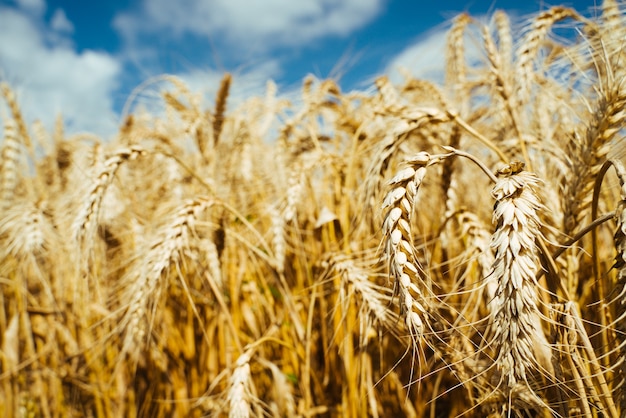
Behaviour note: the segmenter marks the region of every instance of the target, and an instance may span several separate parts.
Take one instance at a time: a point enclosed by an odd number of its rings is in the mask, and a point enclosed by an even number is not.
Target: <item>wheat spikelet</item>
[[[217,247],[214,241],[210,239],[201,239],[200,245],[206,254],[208,267],[211,278],[217,285],[219,289],[223,288],[223,283],[222,270],[219,256],[219,252]]]
[[[415,132],[418,128],[431,125],[434,129],[438,123],[449,121],[448,115],[441,110],[431,107],[421,107],[403,106],[396,104],[390,109],[385,108],[375,110],[384,114],[393,111],[392,128],[385,131],[383,139],[376,143],[366,170],[365,180],[360,187],[361,200],[370,204],[375,204],[375,195],[380,189],[380,183],[384,179],[385,171],[393,157],[398,154],[410,137],[408,133]]]
[[[496,47],[495,43],[487,26],[483,26],[481,32],[490,65],[489,70],[489,75],[496,93],[502,100],[495,100],[495,108],[494,115],[498,115],[498,117],[509,116],[508,120],[503,121],[506,127],[511,126],[514,132],[516,144],[514,146],[519,145],[522,156],[529,166],[531,161],[526,144],[526,138],[524,130],[525,125],[520,108],[519,104],[515,102],[509,72],[505,72],[506,67],[504,66],[501,54]]]
[[[507,392],[512,393],[517,384],[529,381],[528,371],[537,367],[535,359],[537,336],[543,332],[537,328],[538,303],[537,286],[535,277],[538,270],[538,249],[535,241],[540,235],[540,222],[537,211],[542,207],[534,190],[540,181],[535,175],[524,171],[522,163],[514,163],[498,171],[498,180],[491,193],[496,200],[493,217],[496,228],[491,245],[495,252],[495,259],[491,275],[498,284],[492,309],[491,324],[496,351],[495,365],[501,374],[500,380]]]
[[[253,165],[253,153],[252,146],[249,142],[245,142],[241,145],[240,162],[240,169],[239,173],[242,179],[246,183],[252,183],[254,178]]]
[[[288,223],[297,220],[297,207],[302,198],[305,180],[305,175],[301,163],[295,162],[288,178],[288,185],[286,195],[286,205],[283,214],[284,221]]]
[[[481,28],[482,39],[490,65],[490,71],[496,91],[500,94],[505,101],[511,96],[510,91],[510,86],[505,78],[506,76],[503,68],[502,57],[496,46],[489,29],[485,24]]]
[[[34,134],[35,143],[39,144],[44,150],[47,155],[51,151],[49,146],[51,141],[49,140],[51,139],[50,135],[47,131],[42,121],[40,120],[35,120],[32,125],[32,129]]]

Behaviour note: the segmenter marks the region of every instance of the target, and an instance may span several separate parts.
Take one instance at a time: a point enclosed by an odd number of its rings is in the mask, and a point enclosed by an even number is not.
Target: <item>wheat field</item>
[[[461,15],[454,19],[447,38],[445,75],[441,84],[409,77],[399,84],[381,75],[367,91],[343,92],[336,81],[305,78],[298,102],[284,100],[269,81],[265,97],[250,97],[237,107],[229,106],[230,74],[224,75],[217,96],[207,105],[176,76],[161,76],[160,113],[131,106],[113,141],[88,134],[65,135],[62,116],[52,132],[23,120],[18,98],[8,84],[1,84],[3,140],[0,146],[0,416],[17,417],[626,417],[626,167],[622,162],[626,96],[626,17],[618,1],[605,0],[591,17],[565,7],[553,7],[528,18],[522,27],[512,26],[506,13],[496,12],[487,20]],[[469,47],[479,49],[479,63],[466,57]]]

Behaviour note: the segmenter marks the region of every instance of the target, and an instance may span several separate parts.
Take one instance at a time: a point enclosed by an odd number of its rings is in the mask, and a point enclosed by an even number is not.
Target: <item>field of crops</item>
[[[175,76],[160,77],[162,112],[150,113],[134,106],[112,141],[87,134],[65,135],[62,117],[52,132],[26,124],[11,86],[2,83],[0,171],[0,415],[10,417],[509,417],[626,417],[626,168],[622,163],[626,94],[626,17],[617,1],[606,0],[593,18],[558,6],[529,18],[522,30],[512,31],[508,15],[496,11],[489,22],[458,15],[449,32],[443,85],[408,77],[397,86],[381,75],[369,91],[344,92],[334,80],[304,79],[298,103],[284,100],[269,81],[265,97],[251,97],[237,107],[229,106],[230,74],[225,74],[214,102],[207,104]],[[467,62],[466,49],[479,47],[481,62]]]

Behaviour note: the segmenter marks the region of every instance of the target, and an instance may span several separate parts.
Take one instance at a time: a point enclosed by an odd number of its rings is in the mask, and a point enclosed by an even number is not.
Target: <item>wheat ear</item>
[[[148,251],[141,251],[140,262],[129,273],[128,279],[130,283],[125,304],[128,307],[121,324],[126,328],[126,334],[121,354],[128,354],[131,346],[135,345],[138,353],[144,345],[147,327],[145,319],[149,306],[156,303],[159,292],[159,286],[161,277],[172,263],[178,263],[182,258],[181,252],[190,247],[190,238],[194,236],[196,220],[200,214],[214,204],[213,200],[201,197],[186,201],[173,215],[169,221],[157,231],[156,235],[149,243]]]
[[[21,112],[14,93],[6,83],[0,83],[0,88],[17,126],[17,131],[29,153],[30,158],[34,161],[35,157],[34,147],[33,145]]]
[[[472,21],[468,14],[464,13],[456,17],[448,34],[446,45],[446,58],[445,85],[451,87],[453,93],[457,103],[461,103],[463,107],[467,102],[466,82],[467,84],[467,68],[465,52],[464,37],[467,25]],[[462,109],[460,113],[465,116],[467,109]]]
[[[250,363],[254,350],[250,349],[240,355],[236,361],[235,368],[230,378],[230,386],[228,391],[227,398],[230,407],[229,414],[229,418],[249,418],[252,412],[251,401],[253,397],[251,389],[252,382],[251,378]]]
[[[120,149],[105,161],[102,168],[98,172],[96,181],[90,189],[88,197],[84,202],[78,213],[73,225],[74,232],[74,236],[77,242],[81,244],[85,239],[89,239],[93,236],[97,221],[98,216],[104,195],[108,187],[111,183],[117,171],[123,162],[134,159],[146,152],[143,148],[136,146],[131,146],[133,147]]]
[[[390,274],[395,280],[395,286],[399,293],[401,312],[404,316],[405,322],[415,341],[423,336],[427,313],[426,300],[421,289],[425,284],[426,279],[424,270],[419,265],[412,242],[411,219],[415,197],[426,173],[427,167],[432,160],[430,155],[424,151],[405,161],[408,165],[389,181],[392,188],[385,197],[382,208],[388,210],[383,225],[383,234],[385,238],[385,253],[389,261],[389,268]]]
[[[517,53],[518,59],[516,77],[518,85],[518,101],[517,105],[524,105],[530,96],[531,92],[531,87],[534,77],[534,62],[546,36],[553,25],[558,22],[568,18],[581,19],[577,12],[572,9],[559,6],[550,9],[536,16],[523,40]]]
[[[329,268],[341,276],[342,282],[341,292],[345,292],[349,297],[354,293],[359,294],[362,301],[360,308],[359,318],[361,325],[361,335],[365,336],[368,329],[374,326],[385,326],[391,329],[398,318],[393,312],[388,309],[391,298],[389,290],[378,285],[370,280],[373,272],[359,265],[356,260],[342,255],[338,255],[331,258]]]
[[[590,116],[588,125],[581,140],[577,138],[572,139],[568,145],[569,147],[570,158],[573,162],[571,168],[570,181],[566,184],[564,196],[564,231],[575,231],[587,214],[591,201],[593,182],[606,158],[610,150],[610,143],[619,133],[624,121],[624,111],[626,107],[626,90],[622,87],[623,81],[609,80],[608,86],[604,86]]]
[[[626,389],[623,388],[626,383],[626,169],[620,160],[610,160],[617,174],[620,184],[620,195],[621,199],[618,205],[615,218],[616,222],[616,231],[614,235],[614,241],[617,252],[614,267],[617,271],[617,282],[615,292],[617,294],[616,301],[616,323],[618,346],[618,359],[616,363],[620,365],[621,390],[619,394],[621,410],[626,412]]]
[[[0,236],[5,237],[4,247],[0,253],[5,255],[9,253],[22,260],[33,255],[37,256],[43,253],[48,249],[52,239],[55,235],[54,228],[49,218],[44,215],[44,208],[39,205],[27,204],[22,204],[8,210],[0,220]]]
[[[542,333],[542,329],[537,329],[538,301],[536,276],[539,264],[536,240],[540,235],[540,222],[537,212],[542,206],[534,189],[539,184],[539,180],[534,174],[523,171],[523,163],[515,162],[498,171],[498,180],[492,190],[492,195],[496,200],[493,217],[496,228],[491,245],[496,253],[491,275],[497,282],[495,299],[491,306],[491,324],[496,352],[495,364],[500,374],[500,381],[504,384],[506,392],[512,393],[518,383],[528,383],[528,370],[536,367],[534,344],[538,341],[537,334]]]
[[[3,213],[12,206],[14,200],[15,190],[18,180],[18,167],[20,155],[20,145],[17,136],[17,132],[15,122],[9,118],[5,120],[4,133],[4,141],[1,153],[1,167],[0,202]]]
[[[231,84],[232,78],[231,74],[226,73],[222,79],[219,88],[216,98],[215,111],[213,118],[213,146],[216,146],[219,142],[223,124],[227,101]]]

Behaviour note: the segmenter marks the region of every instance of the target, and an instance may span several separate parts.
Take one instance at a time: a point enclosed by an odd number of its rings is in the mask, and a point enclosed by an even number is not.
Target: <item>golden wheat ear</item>
[[[139,155],[143,155],[147,152],[142,148],[134,145],[133,147],[120,149],[107,159],[97,173],[96,178],[90,190],[89,195],[80,209],[74,222],[74,236],[77,242],[82,245],[85,240],[91,240],[95,231],[102,202],[105,193],[108,187],[114,179],[115,175],[121,164],[127,161],[136,159]]]
[[[537,282],[535,278],[539,268],[537,240],[540,236],[541,223],[538,213],[542,206],[535,190],[540,181],[534,174],[524,171],[522,163],[514,162],[498,171],[498,180],[492,190],[492,194],[496,201],[493,214],[493,222],[497,225],[490,244],[496,253],[491,275],[497,283],[494,300],[491,304],[491,330],[495,353],[495,365],[505,392],[512,396],[518,384],[528,385],[531,380],[531,371],[542,368],[537,362],[537,346],[547,342],[540,325],[539,319]]]
[[[2,146],[1,155],[2,159],[0,169],[1,180],[0,187],[0,204],[3,212],[12,206],[14,199],[16,186],[18,182],[18,170],[20,154],[20,145],[17,136],[17,131],[15,122],[11,119],[6,119],[4,125],[4,141]]]
[[[220,83],[219,89],[216,97],[215,110],[213,117],[213,147],[215,147],[219,142],[225,115],[227,100],[231,86],[232,78],[231,74],[226,73]]]
[[[595,218],[602,181],[608,169],[613,167],[618,178],[620,186],[620,200],[617,205],[614,218],[616,223],[614,235],[614,242],[616,254],[613,266],[617,273],[615,285],[611,292],[609,288],[610,305],[613,305],[614,313],[614,333],[610,333],[611,324],[602,323],[602,335],[613,334],[612,341],[606,349],[613,360],[616,368],[617,382],[613,385],[616,399],[619,403],[621,410],[626,412],[626,286],[626,168],[621,160],[611,159],[604,164],[599,173],[594,190],[594,195],[591,216]],[[594,258],[597,258],[596,234],[594,229],[593,241],[594,245]],[[600,277],[598,284],[602,283],[604,279]],[[596,270],[599,263],[595,262]],[[609,340],[608,335],[604,341]],[[600,273],[596,271],[596,276]]]
[[[384,199],[382,209],[388,209],[383,225],[383,234],[385,238],[385,254],[389,261],[390,274],[394,279],[399,293],[401,309],[407,326],[416,343],[423,337],[428,314],[427,307],[427,301],[423,294],[423,288],[427,279],[423,277],[424,271],[420,266],[415,254],[415,250],[412,243],[411,222],[414,201],[419,188],[426,174],[428,164],[432,161],[428,153],[421,153],[407,161],[407,167],[396,174],[389,183],[392,187]]]

